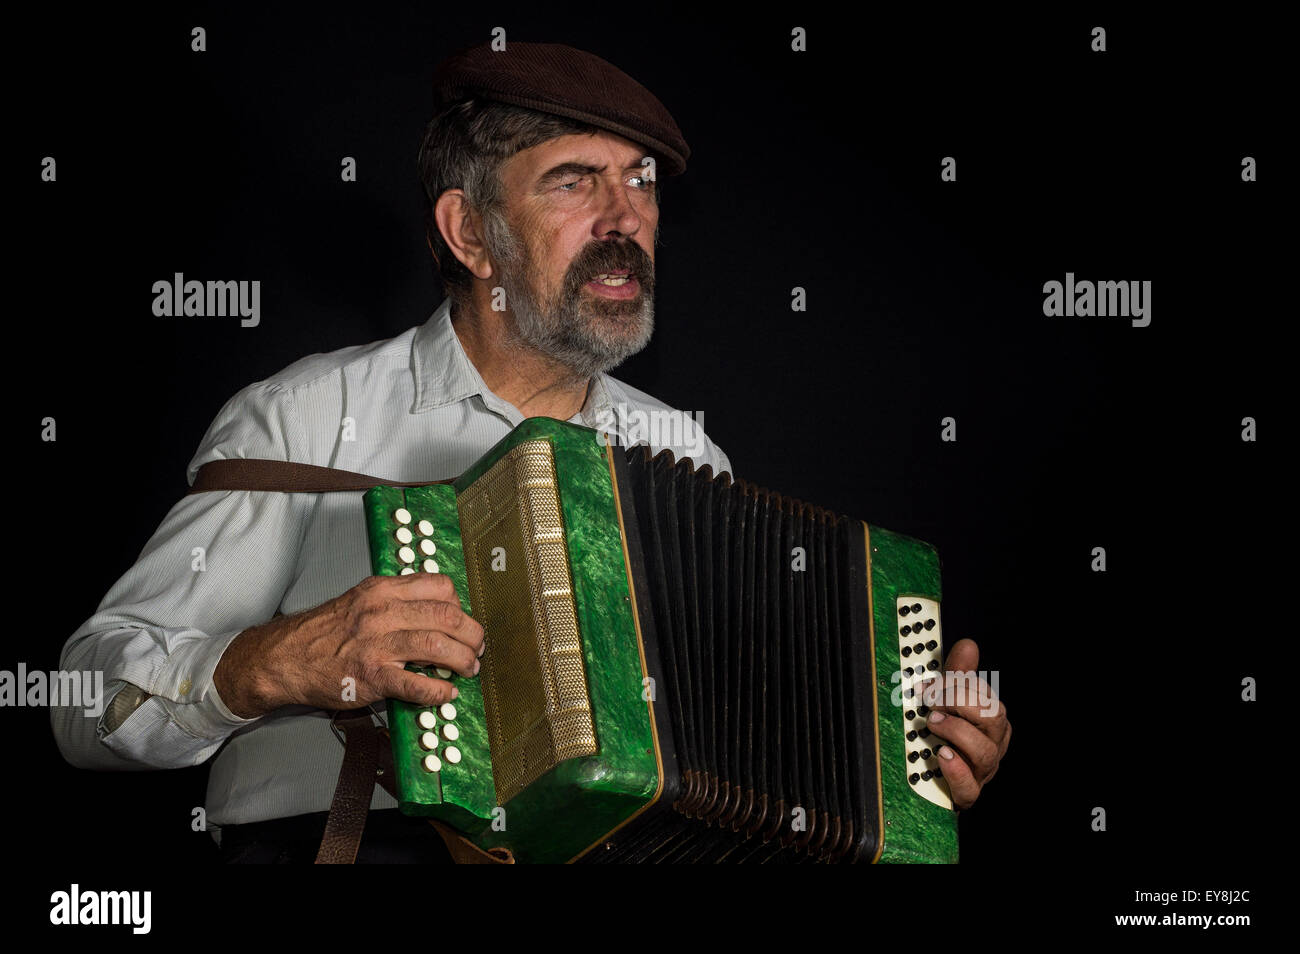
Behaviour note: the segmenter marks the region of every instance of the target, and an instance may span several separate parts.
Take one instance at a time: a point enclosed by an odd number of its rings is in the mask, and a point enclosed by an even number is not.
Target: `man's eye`
[[[649,177],[637,176],[628,180],[631,182],[636,183],[636,188],[645,191],[651,189],[651,180],[647,178]]]
[[[569,192],[575,191],[577,186],[581,185],[582,179],[577,179],[560,185],[558,190]]]

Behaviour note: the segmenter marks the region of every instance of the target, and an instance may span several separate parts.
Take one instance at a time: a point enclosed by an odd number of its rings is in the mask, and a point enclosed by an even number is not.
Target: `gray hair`
[[[505,200],[499,171],[502,164],[517,153],[565,135],[597,133],[595,126],[521,107],[469,98],[446,108],[427,125],[416,162],[425,193],[425,224],[428,243],[436,261],[442,284],[457,310],[469,298],[473,276],[448,248],[433,218],[433,207],[439,197],[449,189],[463,189],[469,207],[485,216],[499,214]]]

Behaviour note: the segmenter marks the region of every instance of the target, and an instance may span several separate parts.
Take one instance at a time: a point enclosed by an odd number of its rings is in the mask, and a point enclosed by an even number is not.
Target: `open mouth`
[[[640,294],[641,288],[636,276],[627,269],[619,269],[597,274],[585,284],[595,293],[605,298],[628,299],[633,298]]]

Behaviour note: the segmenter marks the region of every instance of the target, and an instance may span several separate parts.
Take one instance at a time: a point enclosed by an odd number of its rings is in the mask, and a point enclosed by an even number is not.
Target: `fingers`
[[[375,677],[373,685],[380,698],[391,698],[422,706],[434,706],[451,701],[459,695],[458,690],[448,681],[413,672],[394,666],[388,666]]]
[[[984,679],[975,677],[972,672],[946,672],[941,684],[937,677],[926,680],[920,686],[920,697],[923,703],[933,709],[961,717],[984,733],[997,745],[1001,746],[1009,729],[1005,708]]]
[[[1012,727],[1008,720],[1006,723],[1006,730],[999,744],[999,764],[1002,757],[1004,757],[1008,748]]]
[[[416,624],[407,628],[428,628],[431,624],[428,613],[442,614],[432,624],[477,650],[477,655],[482,656],[483,628],[462,609],[459,597],[451,578],[445,574],[416,573],[403,576],[375,576],[367,578],[358,586],[366,591],[369,608],[384,613],[399,613],[404,622]]]
[[[481,655],[484,637],[483,627],[463,610],[457,602],[432,599],[402,599],[390,601],[372,611],[382,618],[373,621],[391,632],[406,630],[435,630],[446,634],[469,648],[473,656]]]
[[[438,630],[401,630],[389,634],[388,652],[392,660],[419,665],[440,667],[453,670],[464,676],[472,677],[478,674],[481,664],[474,649]]]
[[[1008,748],[1011,730],[1005,706],[999,701],[986,681],[976,675],[979,659],[978,646],[973,640],[963,639],[953,645],[948,654],[942,679],[931,678],[920,684],[921,701],[930,708],[927,725],[932,734],[947,742],[938,749],[942,771],[957,809],[969,808],[979,796],[983,786],[994,776]]]
[[[932,734],[944,739],[964,755],[978,782],[982,783],[989,778],[997,767],[999,756],[998,745],[978,728],[959,716],[947,714],[935,708],[929,714],[927,724]]]
[[[944,667],[945,671],[955,671],[962,672],[973,671],[978,668],[979,654],[978,646],[973,640],[966,638],[956,642],[949,651]]]
[[[423,573],[393,576],[372,576],[363,581],[358,587],[383,595],[405,600],[416,599],[450,601],[459,602],[454,585],[447,574]]]
[[[946,780],[956,808],[962,810],[969,808],[974,804],[980,793],[981,785],[976,779],[969,763],[950,745],[943,745],[938,752],[944,780]]]
[[[450,682],[404,669],[408,663],[451,670],[465,677],[477,676],[485,644],[483,627],[463,610],[451,579],[447,575],[422,573],[396,577],[372,576],[358,584],[347,603],[347,627],[353,634],[344,644],[365,695],[375,698],[393,698],[422,705],[441,704],[459,695]]]
[[[395,612],[396,618],[406,624],[403,628],[416,630],[431,629],[444,633],[469,648],[473,656],[481,655],[484,639],[483,626],[462,610],[458,603],[430,600],[414,600],[401,603]]]

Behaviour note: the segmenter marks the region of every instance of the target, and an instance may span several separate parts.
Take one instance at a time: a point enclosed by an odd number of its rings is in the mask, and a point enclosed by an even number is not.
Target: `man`
[[[218,414],[188,470],[192,482],[202,463],[227,458],[268,458],[329,466],[407,482],[456,477],[527,416],[545,416],[605,428],[632,412],[676,412],[605,373],[648,343],[653,324],[654,256],[659,214],[658,175],[682,172],[689,151],[675,122],[653,94],[595,56],[558,45],[511,43],[503,53],[479,47],[447,60],[434,75],[438,111],[421,148],[420,169],[429,199],[429,243],[449,295],[427,324],[390,340],[307,358],[241,392]],[[141,556],[64,648],[63,668],[104,671],[110,702],[97,726],[54,709],[55,735],[67,760],[89,768],[181,767],[213,759],[206,802],[208,820],[224,828],[223,851],[232,860],[309,860],[320,838],[343,754],[329,727],[328,711],[394,697],[426,706],[455,698],[452,683],[406,672],[408,660],[476,675],[485,634],[462,610],[445,575],[370,578],[362,512],[355,493],[306,494],[224,491],[190,495],[174,507]],[[964,753],[945,773],[965,806],[996,767],[1007,737],[1004,714],[986,718],[953,710],[949,731],[934,727]],[[377,789],[362,859],[404,860],[427,825],[400,817],[390,796]],[[701,433],[686,426],[681,446],[651,442],[720,472],[731,468],[726,456]],[[953,654],[974,669],[973,644],[963,640]],[[355,680],[355,700],[342,699],[344,679]]]

